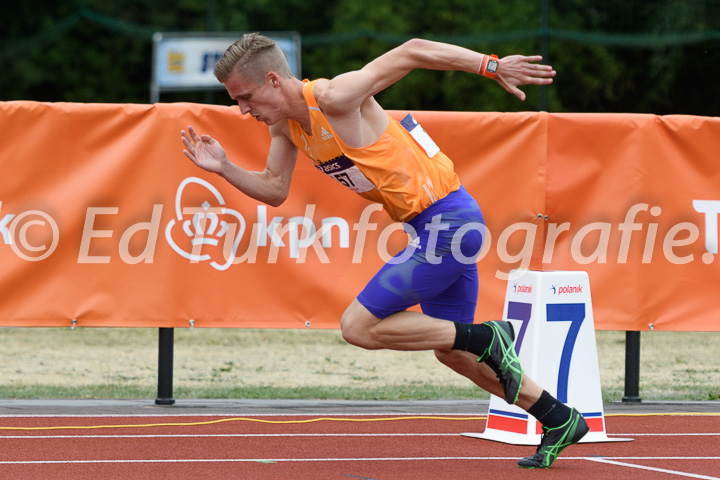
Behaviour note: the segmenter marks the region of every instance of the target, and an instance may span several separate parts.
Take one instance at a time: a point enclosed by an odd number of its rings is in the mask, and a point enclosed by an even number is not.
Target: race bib
[[[410,134],[419,146],[423,148],[429,158],[433,157],[441,150],[437,145],[422,127],[413,117],[411,114],[409,114],[401,120],[400,123]]]
[[[372,190],[376,188],[354,164],[351,160],[344,155],[342,155],[330,161],[322,164],[315,165],[319,170],[336,180],[356,193],[362,193]]]

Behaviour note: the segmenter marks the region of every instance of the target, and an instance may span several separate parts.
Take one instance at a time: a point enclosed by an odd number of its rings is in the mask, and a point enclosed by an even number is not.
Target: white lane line
[[[290,433],[286,434],[166,434],[154,435],[150,434],[142,435],[47,435],[8,435],[0,436],[0,440],[5,439],[92,439],[135,438],[211,438],[216,437],[220,438],[229,437],[276,437],[280,438],[285,437],[404,437],[443,436],[461,436],[461,433],[314,433],[303,433],[293,434]]]
[[[518,457],[499,456],[475,457],[454,457],[445,456],[441,457],[389,457],[367,458],[258,458],[234,458],[218,459],[210,458],[204,459],[200,458],[192,459],[106,459],[84,460],[38,460],[0,461],[0,465],[43,464],[103,464],[116,463],[120,464],[127,463],[208,463],[237,462],[248,463],[257,462],[261,463],[300,462],[365,462],[388,461],[432,461],[465,460],[473,461],[484,460],[506,460],[517,461]],[[565,461],[570,460],[586,460],[629,467],[645,469],[667,473],[671,473],[709,480],[720,480],[720,478],[698,475],[619,462],[612,459],[633,460],[711,460],[720,461],[720,457],[607,457],[603,458],[595,457],[561,457],[557,460]]]
[[[616,433],[608,434],[609,437],[618,436],[673,436],[720,436],[720,432],[705,432],[701,433],[626,433],[620,434]]]
[[[607,460],[720,460],[720,456],[632,456],[634,457],[626,456],[622,457],[614,456],[607,456],[603,457],[597,456],[599,457],[559,457],[560,459],[564,458],[569,459],[578,459],[602,461]]]
[[[708,480],[720,480],[720,477],[702,475],[679,471],[641,465],[616,461],[605,458],[596,458],[587,458],[586,459],[594,462],[614,465],[657,472],[693,478]],[[650,459],[654,460],[679,459],[714,460],[720,460],[720,457],[638,457],[636,458],[627,458],[630,459]]]
[[[351,412],[341,413],[314,413],[310,412],[304,413],[257,413],[253,412],[239,413],[174,413],[154,413],[150,412],[139,414],[0,414],[0,418],[41,418],[45,419],[54,418],[151,418],[171,418],[175,417],[188,418],[222,417],[229,418],[280,417],[309,417],[314,418],[337,417],[411,417],[415,418],[430,417],[469,417],[469,419],[487,418],[487,412],[469,413],[454,413],[450,412],[438,413],[427,412],[417,413],[390,411],[389,412],[367,413],[355,413]]]
[[[160,434],[156,434],[94,435],[0,435],[0,441],[4,439],[101,439],[124,438],[176,438],[251,437],[365,437],[401,437],[444,436],[460,436],[460,433],[299,433],[295,434],[289,433],[280,433],[278,434]],[[609,434],[610,437],[618,436],[720,436],[720,432],[716,433],[681,433],[655,434],[651,433],[637,434],[633,433],[615,434]]]
[[[90,460],[47,460],[25,461],[0,461],[0,465],[43,464],[88,464],[127,463],[203,463],[242,462],[246,463],[257,462],[261,463],[302,462],[342,462],[385,461],[409,461],[428,460],[432,461],[447,460],[517,460],[517,457],[382,457],[378,458],[277,458],[255,459],[251,458],[231,459],[122,459],[114,460],[110,459]]]

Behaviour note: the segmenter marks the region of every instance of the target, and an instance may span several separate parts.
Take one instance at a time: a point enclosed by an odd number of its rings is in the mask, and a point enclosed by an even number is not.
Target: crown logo
[[[239,245],[246,228],[244,217],[237,211],[226,207],[224,198],[214,186],[205,180],[195,177],[189,177],[182,181],[176,193],[175,204],[175,217],[168,222],[165,232],[167,242],[175,252],[193,262],[202,262],[209,261],[211,266],[220,271],[228,270],[236,257]],[[199,206],[188,205],[184,195],[189,185],[199,185],[205,190],[208,198]]]

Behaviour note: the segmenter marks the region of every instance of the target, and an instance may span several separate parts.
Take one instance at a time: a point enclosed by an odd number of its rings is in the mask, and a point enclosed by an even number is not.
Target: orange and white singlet
[[[317,168],[368,200],[382,204],[389,215],[395,221],[406,222],[449,193],[458,190],[460,183],[451,160],[443,154],[431,139],[409,114],[400,123],[391,117],[388,126],[382,136],[372,145],[360,148],[349,147],[339,138],[318,106],[314,93],[315,80],[304,85],[303,94],[309,109],[313,135],[308,135],[297,122],[290,120],[289,124],[293,143],[310,157]]]

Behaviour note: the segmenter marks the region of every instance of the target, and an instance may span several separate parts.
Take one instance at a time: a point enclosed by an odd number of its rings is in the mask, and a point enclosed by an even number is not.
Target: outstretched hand
[[[185,147],[183,153],[198,166],[203,169],[213,173],[220,173],[224,164],[227,160],[226,154],[220,143],[208,135],[200,135],[190,126],[187,131],[181,130],[182,140]]]
[[[547,85],[551,84],[556,73],[551,66],[534,63],[542,60],[541,56],[531,56],[513,55],[502,58],[499,62],[500,64],[495,80],[507,91],[518,97],[523,102],[527,96],[517,87],[525,85]]]

